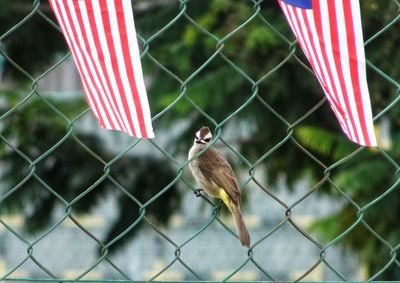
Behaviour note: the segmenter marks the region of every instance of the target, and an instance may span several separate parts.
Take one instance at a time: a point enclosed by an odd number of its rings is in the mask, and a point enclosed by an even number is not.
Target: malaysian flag
[[[373,125],[369,94],[366,76],[366,69],[359,1],[355,0],[278,0],[284,14],[304,53],[311,65],[342,128],[349,139],[361,145],[376,146],[377,144]]]
[[[71,52],[81,77],[86,99],[102,128],[118,130],[125,132],[132,136],[146,138],[154,137],[151,121],[151,116],[142,71],[131,4],[131,0],[87,0],[83,1],[71,0],[49,0],[51,6]]]

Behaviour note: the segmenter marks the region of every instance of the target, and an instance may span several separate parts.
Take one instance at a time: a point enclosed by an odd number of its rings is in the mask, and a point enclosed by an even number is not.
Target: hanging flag
[[[151,121],[151,116],[142,71],[131,4],[131,0],[87,0],[83,1],[69,0],[49,0],[51,6],[78,68],[87,101],[98,120],[102,128],[124,131],[133,137],[150,138],[154,137]]]
[[[304,53],[311,65],[342,128],[349,139],[361,145],[376,146],[377,144],[373,125],[369,94],[366,76],[366,69],[359,0],[278,0],[284,14]]]

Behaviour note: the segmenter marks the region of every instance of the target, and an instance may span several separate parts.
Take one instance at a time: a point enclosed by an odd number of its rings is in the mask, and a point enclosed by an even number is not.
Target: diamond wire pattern
[[[260,13],[262,0],[247,1],[253,14],[221,38],[209,31],[196,21],[187,11],[188,0],[180,0],[176,16],[163,26],[154,34],[146,38],[138,35],[142,50],[141,56],[150,60],[167,76],[176,81],[180,86],[180,93],[171,104],[153,117],[153,121],[160,119],[178,104],[184,102],[189,104],[205,118],[215,130],[216,136],[213,143],[219,140],[247,167],[249,177],[240,184],[244,189],[249,182],[254,184],[270,198],[285,209],[285,215],[279,223],[254,242],[248,251],[247,259],[220,282],[228,281],[246,265],[250,263],[272,281],[278,280],[253,257],[256,247],[276,232],[285,224],[289,224],[320,251],[319,258],[295,281],[300,281],[320,265],[324,265],[345,282],[349,280],[327,261],[326,254],[329,249],[361,224],[389,250],[390,259],[380,271],[370,277],[371,281],[377,278],[393,264],[400,267],[400,263],[396,257],[400,245],[392,246],[365,221],[364,216],[366,212],[396,189],[399,182],[399,165],[384,149],[378,148],[379,154],[393,166],[396,172],[392,185],[386,191],[363,206],[354,202],[351,197],[338,187],[331,178],[333,171],[361,153],[365,148],[360,147],[334,164],[325,164],[304,147],[294,136],[294,129],[327,102],[323,97],[318,103],[294,122],[290,122],[281,115],[266,101],[259,94],[259,85],[266,81],[290,60],[294,60],[307,72],[312,72],[296,55],[298,44],[282,34]],[[76,122],[90,110],[87,109],[73,119],[68,117],[40,93],[37,82],[70,57],[69,52],[49,69],[35,77],[9,57],[4,49],[0,49],[1,55],[30,82],[30,89],[24,98],[0,117],[0,122],[13,115],[34,97],[38,98],[58,115],[65,123],[65,135],[34,160],[14,146],[12,142],[0,133],[0,140],[23,159],[29,168],[29,174],[18,184],[11,188],[0,197],[0,203],[6,201],[12,194],[21,189],[31,177],[41,184],[43,189],[51,193],[64,207],[64,214],[56,222],[33,241],[28,241],[24,236],[5,221],[0,218],[0,224],[26,246],[26,256],[19,264],[8,269],[5,274],[0,274],[0,280],[62,282],[85,282],[84,277],[103,262],[107,262],[123,279],[114,280],[105,278],[89,281],[110,282],[131,282],[135,281],[116,265],[109,257],[109,248],[113,245],[118,245],[118,241],[143,221],[158,235],[174,248],[174,258],[156,273],[149,281],[155,280],[173,265],[179,263],[199,281],[206,280],[181,258],[183,248],[194,240],[214,222],[219,223],[228,232],[236,237],[234,232],[220,220],[220,205],[215,205],[203,195],[202,199],[212,207],[212,212],[205,224],[194,235],[188,235],[184,241],[176,242],[169,237],[146,216],[146,208],[179,182],[194,190],[189,180],[185,178],[184,171],[189,161],[181,162],[153,140],[143,141],[137,140],[131,144],[109,161],[105,160],[84,143],[74,132]],[[72,207],[104,181],[109,181],[122,193],[126,195],[139,210],[139,215],[126,230],[106,244],[99,239],[72,214]],[[64,143],[68,139],[74,139],[78,145],[103,165],[103,175],[69,202],[60,195],[36,173],[36,166]],[[101,251],[96,261],[83,272],[72,279],[60,278],[36,259],[33,254],[37,243],[46,241],[46,237],[60,226],[67,218],[97,244]],[[291,144],[303,152],[306,158],[320,167],[324,175],[307,192],[291,204],[286,203],[264,185],[256,176],[255,169],[271,155],[286,144]],[[187,88],[201,72],[206,72],[206,68],[217,59],[221,59],[251,85],[251,94],[242,105],[223,120],[219,122],[214,119],[212,113],[207,113],[187,94]],[[113,177],[110,171],[113,165],[132,149],[142,142],[150,144],[156,152],[168,159],[176,168],[176,178],[146,202],[141,202]],[[357,220],[337,237],[327,244],[322,244],[300,227],[293,218],[293,209],[326,184],[330,186],[353,206],[357,214]],[[222,137],[223,127],[253,102],[260,103],[286,127],[286,135],[253,163],[247,159]],[[266,28],[272,31],[278,39],[285,43],[288,49],[287,57],[260,78],[253,78],[249,75],[225,54],[224,45],[251,22],[256,20],[262,22]],[[185,21],[214,42],[215,50],[197,69],[193,69],[188,77],[182,78],[166,67],[152,55],[152,43],[158,38],[169,31],[177,21]],[[14,26],[0,36],[0,43],[11,37],[24,25],[29,25],[30,20],[34,15],[39,16],[54,27],[55,32],[59,31],[57,25],[40,10],[44,3],[34,0],[30,11]],[[395,106],[400,98],[400,82],[391,77],[367,59],[367,67],[396,88],[396,98],[373,119],[377,121]],[[10,276],[17,270],[29,259],[48,275],[48,278],[18,278]],[[367,45],[373,43],[388,30],[395,27],[400,21],[400,5],[398,1],[390,1],[399,7],[397,15],[384,27],[364,42]]]

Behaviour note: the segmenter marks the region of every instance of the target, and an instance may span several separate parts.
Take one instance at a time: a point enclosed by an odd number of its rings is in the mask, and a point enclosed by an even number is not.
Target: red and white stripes
[[[52,8],[71,51],[81,77],[87,102],[92,109],[102,128],[124,131],[132,136],[146,138],[154,137],[151,121],[151,116],[143,77],[135,28],[130,0],[87,0],[83,1],[71,0],[49,0]]]
[[[359,1],[355,0],[313,0],[311,9],[299,8],[294,5],[286,4],[284,0],[278,0],[288,22],[302,49],[310,63],[345,134],[353,141],[362,145],[373,146],[377,145],[372,118],[372,114],[366,76],[366,70]]]

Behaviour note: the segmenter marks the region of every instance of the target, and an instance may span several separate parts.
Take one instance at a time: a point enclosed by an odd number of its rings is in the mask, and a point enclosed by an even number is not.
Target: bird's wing
[[[219,186],[223,188],[235,203],[238,203],[240,200],[240,189],[239,184],[235,175],[230,165],[222,155],[214,148],[211,148],[199,157],[199,167],[204,177],[211,180]]]

